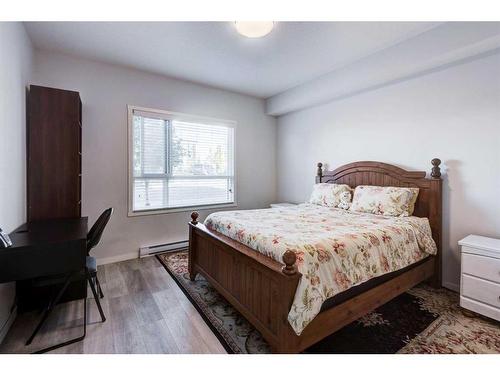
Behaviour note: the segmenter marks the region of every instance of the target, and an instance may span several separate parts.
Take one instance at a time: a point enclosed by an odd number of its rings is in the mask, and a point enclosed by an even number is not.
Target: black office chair
[[[113,209],[109,207],[101,214],[88,233],[87,238],[87,247],[86,268],[79,273],[67,275],[63,278],[51,277],[38,279],[34,284],[40,286],[60,283],[64,284],[55,297],[49,303],[40,321],[25,345],[30,345],[32,341],[44,323],[55,306],[59,301],[70,282],[86,279],[90,287],[100,314],[102,322],[107,321],[100,303],[100,298],[104,297],[97,275],[97,263],[95,258],[89,255],[90,251],[99,243],[103,232],[111,216]],[[84,301],[84,330],[83,335],[75,339],[37,351],[36,353],[43,353],[79,341],[83,340],[86,334],[86,298]]]
[[[87,252],[89,253],[91,249],[95,247],[99,242],[101,238],[103,232],[113,212],[113,208],[108,208],[103,212],[94,224],[88,233],[87,238]]]
[[[87,238],[87,255],[86,266],[88,278],[87,279],[95,298],[103,323],[106,319],[104,315],[98,298],[95,292],[95,286],[97,286],[100,298],[104,297],[97,275],[97,266],[96,259],[90,255],[90,250],[97,246],[101,238],[103,232],[113,212],[113,208],[108,208],[101,214],[88,233]]]

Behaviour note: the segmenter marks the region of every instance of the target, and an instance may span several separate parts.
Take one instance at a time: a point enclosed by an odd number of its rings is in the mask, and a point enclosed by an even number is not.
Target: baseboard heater
[[[189,241],[181,241],[173,242],[165,244],[154,245],[145,247],[141,247],[139,250],[139,256],[140,258],[154,255],[159,253],[173,251],[177,251],[188,248]]]

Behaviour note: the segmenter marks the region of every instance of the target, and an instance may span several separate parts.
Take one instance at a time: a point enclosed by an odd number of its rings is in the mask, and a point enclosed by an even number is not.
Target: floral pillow
[[[369,213],[387,216],[412,216],[416,200],[420,189],[416,188],[392,187],[370,186],[359,185],[355,189],[352,203],[349,209],[351,211]]]
[[[348,185],[342,184],[319,183],[314,185],[312,193],[309,202],[310,203],[330,207],[340,207],[345,209],[349,208],[352,196],[352,189]]]

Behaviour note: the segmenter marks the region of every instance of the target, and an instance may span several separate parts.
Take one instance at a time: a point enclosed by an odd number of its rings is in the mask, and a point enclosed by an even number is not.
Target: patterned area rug
[[[465,312],[458,305],[458,295],[445,289],[435,290],[422,284],[401,295],[307,349],[305,353],[479,353],[500,353],[500,323]],[[190,281],[187,272],[187,250],[178,252],[161,254],[157,257],[193,304],[229,353],[270,353],[270,348],[258,331],[213,288],[202,276],[198,275],[194,282]]]

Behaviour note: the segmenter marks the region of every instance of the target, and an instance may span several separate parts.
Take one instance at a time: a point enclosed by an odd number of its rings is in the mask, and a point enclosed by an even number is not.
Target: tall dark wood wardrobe
[[[27,151],[27,216],[29,221],[47,219],[81,217],[81,192],[82,122],[82,106],[79,93],[71,91],[31,85],[28,98]]]
[[[81,199],[82,121],[82,105],[79,93],[65,90],[31,85],[28,93],[27,112],[27,215],[28,221],[81,217]],[[28,311],[40,308],[61,285],[41,286],[34,286],[31,279],[16,282],[16,289],[19,311]],[[77,281],[71,283],[60,302],[84,298],[86,294],[86,281]]]

